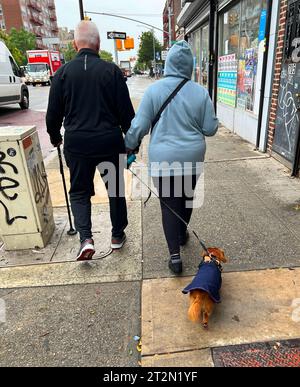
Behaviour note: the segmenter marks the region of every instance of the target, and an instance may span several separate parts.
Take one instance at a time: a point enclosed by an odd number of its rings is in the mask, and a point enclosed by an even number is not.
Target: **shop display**
[[[262,64],[258,62],[258,51],[259,43],[264,39],[267,15],[266,6],[266,0],[261,1],[255,0],[243,0],[220,16],[220,46],[222,55],[219,59],[218,94],[218,101],[222,102],[234,107],[236,106],[240,109],[254,112],[255,98],[259,98],[259,95],[255,96],[255,92],[257,77],[257,67]],[[227,61],[223,58],[229,58],[231,54],[236,56],[236,69],[226,70],[225,73],[222,69],[222,62]],[[233,90],[234,85],[237,87]]]
[[[231,54],[233,55],[228,55],[220,57],[219,58],[218,84],[218,101],[233,107],[237,106],[236,105],[236,101],[237,79],[237,67],[236,54]]]

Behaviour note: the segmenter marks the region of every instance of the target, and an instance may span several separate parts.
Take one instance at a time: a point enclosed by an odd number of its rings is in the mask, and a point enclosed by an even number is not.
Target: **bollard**
[[[51,198],[38,135],[36,127],[0,127],[0,234],[5,246],[5,250],[18,250],[36,248],[44,248],[50,240],[55,228]]]

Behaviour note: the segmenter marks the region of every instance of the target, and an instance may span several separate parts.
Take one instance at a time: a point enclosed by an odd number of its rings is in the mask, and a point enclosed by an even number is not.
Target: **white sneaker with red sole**
[[[126,234],[124,233],[123,237],[119,238],[114,238],[113,236],[111,243],[111,247],[113,250],[117,250],[121,249],[124,245],[126,241],[127,237],[126,239]]]
[[[92,260],[93,256],[95,253],[94,241],[92,239],[88,239],[81,243],[81,245],[80,249],[76,258],[77,261],[85,261]]]

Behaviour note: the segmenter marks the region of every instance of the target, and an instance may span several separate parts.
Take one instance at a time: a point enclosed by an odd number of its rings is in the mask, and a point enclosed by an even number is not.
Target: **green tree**
[[[144,64],[150,69],[151,67],[151,62],[154,58],[154,54],[153,33],[152,31],[146,31],[148,32],[143,32],[140,39],[141,40],[139,49],[138,54],[138,59],[137,66],[140,67]],[[155,48],[155,53],[159,52],[161,56],[162,46],[154,36]]]
[[[72,42],[69,42],[67,45],[67,47],[62,49],[61,52],[64,56],[65,61],[68,62],[72,60],[77,54],[77,53],[74,47]]]
[[[21,55],[21,61],[18,61],[20,65],[25,65],[27,62],[27,58],[26,51],[28,50],[32,50],[36,48],[36,38],[34,34],[27,31],[23,28],[19,30],[12,28],[9,34],[9,40],[12,45],[20,51]]]
[[[102,60],[109,62],[113,62],[113,56],[110,52],[103,50],[100,51],[100,56]]]
[[[22,54],[18,48],[14,46],[14,45],[11,41],[10,36],[2,30],[0,30],[0,40],[2,40],[5,44],[18,64],[21,65],[23,64],[23,58]]]

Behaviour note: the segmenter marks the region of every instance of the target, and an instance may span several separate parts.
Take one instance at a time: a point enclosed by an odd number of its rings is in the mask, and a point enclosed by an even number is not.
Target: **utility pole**
[[[152,29],[153,39],[153,62],[154,72],[154,76],[156,73],[156,55],[155,40],[154,28]]]
[[[82,21],[83,19],[84,21],[84,11],[83,4],[83,0],[79,0],[80,15]]]
[[[118,67],[119,63],[118,56],[117,41],[115,38],[114,40],[115,56],[115,63]]]
[[[171,15],[172,17],[171,12],[171,5],[170,7],[171,1],[169,0],[168,5],[168,19],[169,35],[169,48],[171,48],[172,44],[172,22]]]

